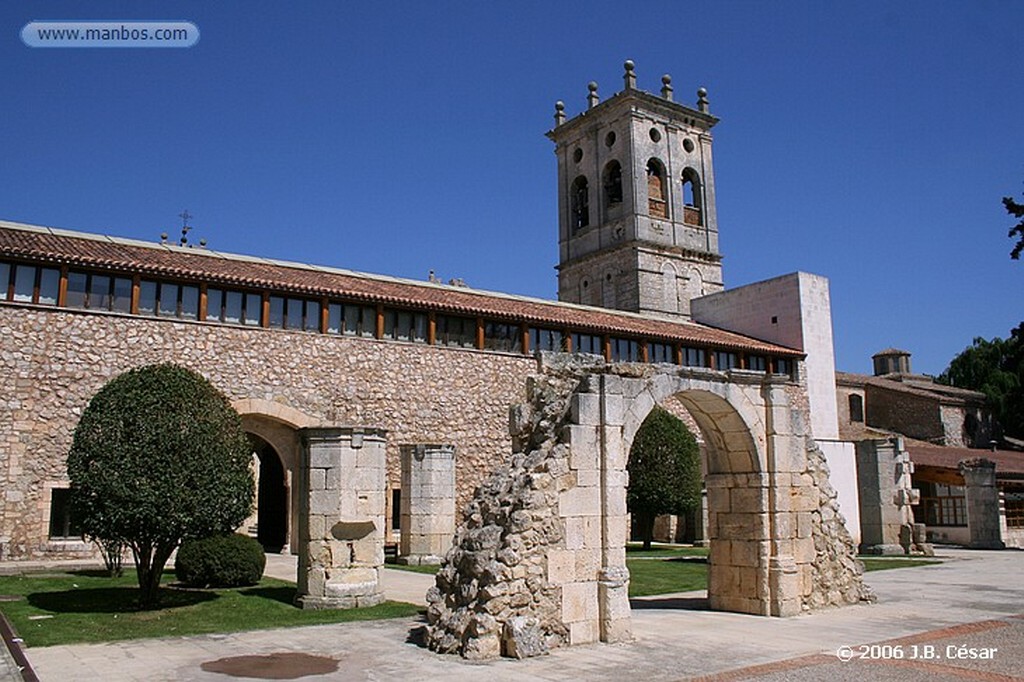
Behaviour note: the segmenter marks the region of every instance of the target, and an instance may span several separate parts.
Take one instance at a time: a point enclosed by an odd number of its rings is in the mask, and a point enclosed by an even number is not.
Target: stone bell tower
[[[650,314],[690,318],[690,299],[723,290],[716,218],[711,129],[719,120],[710,114],[706,91],[701,87],[695,109],[675,102],[670,75],[663,76],[660,97],[637,89],[633,62],[626,61],[623,90],[602,102],[595,82],[588,84],[588,109],[567,121],[562,101],[555,104],[555,128],[546,134],[555,143],[558,162],[559,232],[559,300]]]

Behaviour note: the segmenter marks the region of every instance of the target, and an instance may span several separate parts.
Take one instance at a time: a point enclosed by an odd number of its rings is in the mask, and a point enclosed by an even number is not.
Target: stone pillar
[[[968,526],[970,539],[969,547],[981,549],[1003,549],[1005,545],[1002,541],[1000,531],[999,492],[996,484],[995,463],[985,458],[977,458],[959,462],[960,473],[964,476]]]
[[[919,501],[919,492],[911,487],[912,462],[904,448],[902,438],[856,442],[857,471],[861,528],[861,538],[860,551],[867,554],[898,555],[910,553],[912,541],[913,516],[911,506]]]
[[[601,569],[598,586],[598,611],[601,642],[611,643],[632,641],[631,614],[628,594],[629,572],[626,566],[625,546],[628,533],[627,518],[628,455],[623,438],[623,427],[625,419],[625,405],[623,395],[623,378],[604,374],[600,379],[601,399],[600,458],[599,462],[600,474],[602,533]]]
[[[346,427],[301,428],[303,449],[300,473],[301,506],[299,526],[298,586],[297,601],[304,609],[347,608],[371,606],[383,601],[379,577],[384,558],[385,508],[385,434],[383,430]]]
[[[400,445],[401,465],[401,499],[400,504],[401,536],[398,563],[416,565],[439,564],[451,545],[455,529],[455,474],[454,445]]]
[[[798,615],[802,609],[802,599],[811,577],[815,551],[811,519],[819,504],[818,496],[804,474],[807,470],[805,440],[793,434],[793,410],[784,386],[780,383],[765,383],[760,390],[765,404],[765,421],[767,473],[756,476],[747,474],[747,487],[751,488],[758,478],[763,489],[756,505],[746,502],[749,511],[765,510],[768,547],[751,542],[766,536],[758,523],[748,524],[747,563],[742,564],[736,555],[741,543],[733,540],[733,563],[739,565],[757,565],[759,581],[767,569],[767,590],[758,594],[762,614],[780,617]],[[737,494],[736,490],[732,494],[733,511],[737,513]],[[758,491],[749,489],[746,494],[751,495]]]

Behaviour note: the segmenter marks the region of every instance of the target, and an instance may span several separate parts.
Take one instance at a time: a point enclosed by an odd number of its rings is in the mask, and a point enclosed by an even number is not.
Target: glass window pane
[[[361,308],[353,305],[344,305],[344,333],[348,335],[355,335],[359,333],[359,320]]]
[[[288,298],[286,301],[286,327],[289,329],[302,329],[302,307],[303,301],[299,299]]]
[[[385,309],[384,314],[384,329],[383,334],[384,338],[398,338],[398,333],[397,329],[399,312],[389,309]]]
[[[76,539],[81,536],[80,525],[73,516],[70,504],[70,489],[51,489],[51,496],[49,537],[56,539]]]
[[[371,306],[362,306],[361,336],[368,337],[376,337],[376,308]]]
[[[427,315],[418,313],[414,315],[414,328],[412,331],[412,341],[420,343],[424,343],[427,341],[428,333],[428,325],[429,321]]]
[[[10,277],[10,273],[11,267],[9,263],[0,262],[0,300],[6,300],[8,292]]]
[[[222,313],[223,294],[222,290],[215,288],[207,288],[207,301],[206,320],[215,321],[220,321]]]
[[[86,307],[87,273],[70,271],[68,274],[68,279],[65,303],[66,307],[78,308],[82,308]]]
[[[87,306],[91,309],[105,310],[109,310],[111,301],[110,294],[111,278],[108,276],[92,274],[89,286],[89,293]]]
[[[152,281],[147,281],[143,280],[140,285],[139,314],[147,315],[151,315],[155,313],[157,293],[157,283]]]
[[[180,316],[185,319],[198,319],[199,305],[199,288],[195,286],[183,285],[181,288],[181,311]]]
[[[60,274],[59,270],[50,268],[43,268],[40,275],[39,304],[56,305],[59,291]]]
[[[243,297],[241,292],[233,291],[227,291],[225,294],[225,303],[224,322],[232,324],[240,324],[241,322]]]
[[[125,313],[129,313],[131,309],[132,281],[126,278],[115,278],[112,303],[113,310]]]
[[[262,308],[262,295],[257,293],[247,293],[245,296],[245,324],[251,326],[260,326],[261,322]]]
[[[160,286],[158,315],[163,316],[178,316],[178,298],[179,286],[175,284],[163,282]]]
[[[284,309],[285,303],[283,297],[271,296],[269,300],[269,326],[273,328],[282,328],[284,325]]]
[[[15,269],[15,282],[14,301],[27,302],[32,302],[35,284],[36,270],[35,266],[18,265]]]
[[[305,301],[305,331],[318,332],[320,331],[320,303],[315,301]]]
[[[413,317],[412,313],[406,312],[397,313],[396,337],[398,340],[409,341],[411,335],[413,323]]]
[[[341,333],[342,305],[335,303],[329,303],[328,326],[328,333]]]

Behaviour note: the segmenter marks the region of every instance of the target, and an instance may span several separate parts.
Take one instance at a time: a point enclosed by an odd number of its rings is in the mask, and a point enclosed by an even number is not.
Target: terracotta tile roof
[[[965,402],[984,402],[986,398],[985,394],[977,391],[935,383],[930,378],[919,375],[901,375],[875,376],[842,372],[836,372],[836,381],[838,385],[855,388],[874,387],[924,398],[928,398],[948,404],[961,404]]]
[[[274,290],[299,294],[411,307],[497,319],[520,320],[543,326],[568,327],[586,332],[602,332],[662,339],[697,345],[799,358],[800,351],[691,322],[661,320],[623,312],[383,276],[172,245],[138,241],[0,221],[0,257],[46,262],[182,280],[202,281],[225,286]]]
[[[1024,476],[1024,453],[1004,450],[988,450],[952,447],[929,446],[906,444],[906,449],[915,465],[953,469],[957,469],[960,461],[968,459],[983,458],[993,461],[996,465],[996,474],[998,478],[1003,474]]]

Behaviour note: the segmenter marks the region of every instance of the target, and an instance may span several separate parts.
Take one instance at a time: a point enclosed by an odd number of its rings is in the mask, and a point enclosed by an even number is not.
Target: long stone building
[[[267,548],[299,551],[297,522],[303,502],[298,484],[304,428],[343,424],[384,440],[387,535],[397,541],[400,526],[409,534],[408,498],[415,483],[401,464],[440,451],[453,460],[455,506],[460,509],[492,470],[510,457],[509,406],[527,401],[527,378],[536,371],[539,350],[596,355],[611,363],[675,366],[722,388],[785,385],[787,398],[831,463],[842,504],[844,472],[852,467],[852,450],[838,441],[827,280],[803,273],[723,292],[710,131],[716,122],[702,89],[693,108],[675,102],[670,78],[663,78],[660,96],[637,89],[634,67],[627,62],[623,90],[602,102],[592,84],[586,111],[569,120],[559,102],[552,132],[559,169],[559,302],[302,264],[0,221],[0,376],[7,391],[0,401],[0,561],[80,557],[94,552],[78,535],[68,504],[65,458],[78,417],[101,385],[128,369],[156,362],[176,362],[202,373],[232,400],[252,438],[259,465],[258,534]],[[750,447],[760,453],[767,437],[763,420],[750,416]],[[455,519],[439,519],[430,532],[450,537]]]

